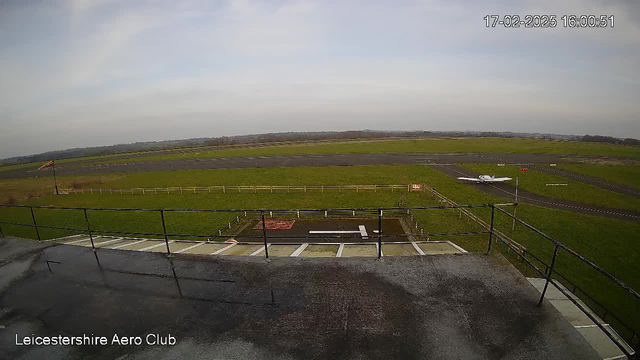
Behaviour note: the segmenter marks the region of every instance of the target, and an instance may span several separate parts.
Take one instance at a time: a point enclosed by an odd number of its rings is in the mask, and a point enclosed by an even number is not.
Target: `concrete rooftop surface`
[[[599,359],[598,355],[571,324],[548,301],[536,308],[539,292],[500,255],[445,255],[384,258],[381,262],[370,258],[274,258],[270,261],[257,257],[218,257],[180,254],[167,258],[165,254],[101,249],[94,254],[90,248],[52,243],[48,248],[28,240],[0,239],[0,252],[11,256],[0,256],[0,358],[9,359],[386,359]],[[35,336],[106,336],[110,343],[114,335],[146,338],[147,334],[170,335],[176,339],[175,345],[36,346],[16,345],[16,338]]]

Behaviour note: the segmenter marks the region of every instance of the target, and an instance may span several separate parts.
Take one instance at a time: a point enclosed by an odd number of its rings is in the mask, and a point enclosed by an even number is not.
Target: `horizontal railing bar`
[[[638,299],[640,299],[640,294],[620,280],[602,268],[583,256],[579,254],[565,245],[557,241],[538,229],[498,207],[496,207],[499,211],[505,214],[516,221],[521,224],[552,242],[560,248],[564,249],[566,251],[591,267],[595,269],[603,275],[631,294]]]
[[[606,327],[603,325],[588,311],[576,300],[572,297],[567,294],[562,287],[557,285],[555,280],[550,277],[549,280],[557,289],[586,315],[591,320],[595,323],[597,327],[604,332],[612,340],[616,337],[604,328]],[[632,353],[631,353],[621,344],[617,341],[613,341],[616,346],[628,357],[631,357]]]
[[[131,211],[154,212],[162,210],[166,212],[259,212],[284,212],[288,213],[305,212],[334,211],[376,211],[380,210],[384,211],[399,210],[435,210],[465,208],[484,208],[491,207],[493,204],[469,205],[435,206],[413,207],[391,207],[369,208],[327,208],[305,209],[216,209],[195,209],[173,208],[162,209],[158,208],[151,209],[145,208],[95,208],[73,207],[45,206],[12,205],[4,204],[0,204],[0,207],[9,208],[23,208],[46,209],[71,210],[104,211]]]

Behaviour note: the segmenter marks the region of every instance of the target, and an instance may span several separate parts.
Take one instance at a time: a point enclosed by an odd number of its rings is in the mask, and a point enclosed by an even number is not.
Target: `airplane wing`
[[[461,177],[456,178],[460,180],[473,181],[478,181],[478,182],[482,181],[481,179],[477,178]]]
[[[490,182],[502,182],[512,180],[512,178],[506,177],[502,177],[500,178],[494,178],[491,180],[488,181]]]

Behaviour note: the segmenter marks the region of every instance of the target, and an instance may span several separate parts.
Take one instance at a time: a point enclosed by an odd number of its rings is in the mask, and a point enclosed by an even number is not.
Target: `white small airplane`
[[[464,177],[459,177],[456,179],[470,181],[474,181],[478,183],[492,183],[503,182],[507,181],[512,180],[512,178],[506,177],[498,177],[487,175],[480,175],[480,176],[476,178]]]

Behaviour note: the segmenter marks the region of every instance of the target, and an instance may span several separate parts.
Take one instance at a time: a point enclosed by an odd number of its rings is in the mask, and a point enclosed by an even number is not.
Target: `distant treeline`
[[[622,139],[608,136],[590,135],[586,135],[581,138],[582,141],[607,143],[623,145],[640,146],[640,140],[631,138],[626,138]]]
[[[576,140],[635,146],[640,146],[640,140],[628,138],[622,139],[605,136],[580,136],[553,134],[477,131],[385,131],[363,130],[362,131],[320,132],[292,132],[218,137],[212,138],[200,138],[177,140],[143,142],[84,148],[76,148],[58,151],[53,151],[34,155],[17,157],[0,160],[0,165],[4,165],[45,161],[53,159],[64,159],[144,151],[204,146],[237,145],[263,143],[319,141],[385,138],[413,138],[436,137],[493,137],[516,138],[529,138],[563,140]]]

